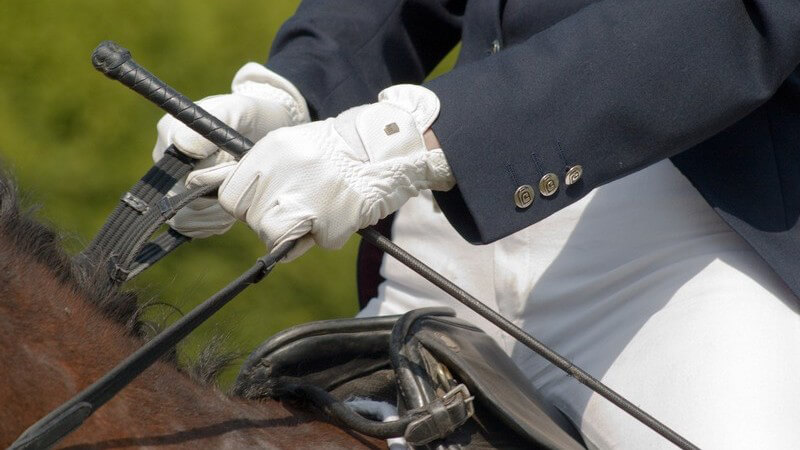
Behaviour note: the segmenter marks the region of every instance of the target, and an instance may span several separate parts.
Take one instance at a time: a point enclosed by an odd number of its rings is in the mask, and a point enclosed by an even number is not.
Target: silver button
[[[546,173],[541,179],[539,183],[539,188],[541,193],[544,197],[548,197],[556,193],[558,189],[559,185],[559,181],[557,175],[553,173]]]
[[[500,51],[501,49],[501,44],[499,40],[500,39],[497,39],[493,41],[492,46],[490,52],[492,54],[494,54]]]
[[[565,184],[569,186],[574,184],[578,182],[582,176],[583,170],[581,165],[576,165],[569,168],[566,174],[565,179]]]
[[[533,203],[534,199],[534,192],[533,188],[529,185],[522,185],[517,188],[514,195],[514,199],[516,206],[523,209],[529,207]]]

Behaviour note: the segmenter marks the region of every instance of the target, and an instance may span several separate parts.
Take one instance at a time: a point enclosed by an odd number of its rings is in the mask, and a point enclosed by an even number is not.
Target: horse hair
[[[141,321],[141,313],[150,306],[165,303],[156,301],[138,304],[136,292],[126,290],[120,290],[109,282],[107,277],[87,275],[73,263],[71,256],[62,248],[60,235],[52,229],[39,221],[35,216],[37,208],[31,207],[23,209],[20,205],[20,197],[16,184],[5,170],[0,167],[0,231],[24,254],[32,256],[34,260],[49,269],[57,280],[71,287],[105,315],[127,329],[131,334],[143,340],[154,337],[163,327],[148,321]],[[215,381],[220,372],[232,364],[242,354],[225,350],[224,336],[214,336],[199,353],[198,359],[186,363],[185,370],[193,377],[202,382],[211,383]],[[168,360],[177,361],[174,354],[168,354]]]

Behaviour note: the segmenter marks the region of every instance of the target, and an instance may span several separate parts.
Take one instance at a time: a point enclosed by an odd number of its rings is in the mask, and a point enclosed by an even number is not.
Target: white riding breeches
[[[758,255],[716,215],[690,183],[668,159],[594,190],[584,198],[544,220],[490,245],[472,246],[462,239],[437,209],[429,192],[408,202],[398,213],[392,229],[395,242],[698,446],[705,449],[797,448],[800,444],[800,316],[799,301]],[[494,337],[541,393],[575,423],[589,447],[629,449],[674,448],[672,444],[539,357],[387,255],[381,269],[386,280],[360,316],[397,314],[424,306],[449,306]]]

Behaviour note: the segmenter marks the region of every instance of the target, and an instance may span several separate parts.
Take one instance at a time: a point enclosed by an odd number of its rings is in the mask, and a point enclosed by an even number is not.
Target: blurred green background
[[[130,49],[138,62],[191,98],[228,92],[233,73],[247,61],[266,61],[272,38],[283,21],[293,13],[299,0],[200,2],[189,0],[129,0],[110,2],[95,0],[1,0],[0,5],[0,162],[14,176],[29,203],[41,205],[40,216],[61,231],[70,252],[80,250],[100,227],[122,193],[149,168],[159,110],[124,87],[103,77],[90,65],[89,54],[102,39],[113,39]],[[188,358],[215,333],[229,334],[228,348],[248,352],[276,331],[298,323],[328,318],[352,316],[356,312],[355,265],[357,238],[353,238],[341,251],[313,250],[290,264],[282,264],[266,280],[238,297],[187,339],[180,350]],[[238,224],[229,234],[188,244],[143,275],[136,283],[144,300],[156,297],[179,307],[184,313],[241,273],[265,250],[248,227]],[[451,54],[434,73],[446,72],[455,58]],[[227,385],[238,368],[231,367],[220,382]],[[170,309],[150,310],[153,317],[164,317]]]

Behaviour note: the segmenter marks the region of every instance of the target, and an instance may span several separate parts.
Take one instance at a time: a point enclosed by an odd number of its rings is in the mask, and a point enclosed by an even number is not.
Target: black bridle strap
[[[171,145],[163,156],[132,188],[127,191],[94,239],[85,250],[75,257],[75,263],[85,277],[104,276],[115,286],[128,280],[156,262],[190,238],[170,229],[149,242],[148,238],[176,212],[175,202],[184,204],[213,190],[208,188],[198,188],[183,192],[180,196],[166,197],[169,190],[192,170],[195,161],[179,152]]]

